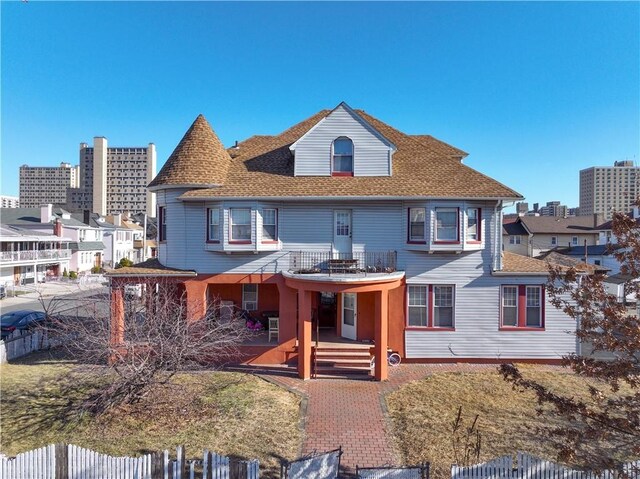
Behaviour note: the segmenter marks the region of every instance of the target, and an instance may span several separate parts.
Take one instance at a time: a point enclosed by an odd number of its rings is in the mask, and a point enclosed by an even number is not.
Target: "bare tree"
[[[545,432],[546,440],[553,441],[557,447],[560,459],[592,470],[619,469],[624,460],[640,457],[640,321],[636,311],[628,307],[625,300],[620,301],[617,295],[608,293],[603,283],[604,275],[579,276],[575,270],[564,271],[552,268],[547,287],[553,305],[578,322],[577,337],[582,344],[591,344],[594,353],[587,356],[572,354],[562,360],[576,374],[589,380],[589,395],[585,398],[561,394],[533,380],[529,379],[514,365],[503,365],[499,368],[505,379],[518,388],[535,392],[539,405],[549,404],[560,418],[564,419],[562,426],[548,428]],[[638,222],[627,215],[614,214],[612,231],[617,239],[619,248],[614,256],[621,262],[621,273],[628,277],[624,290],[625,294],[640,299],[640,230]]]
[[[124,286],[124,323],[112,323],[111,312],[112,306],[109,291],[97,292],[84,300],[72,310],[62,308],[61,303],[54,301],[49,303],[47,310],[50,320],[47,326],[49,338],[59,344],[87,371],[95,375],[96,368],[101,370],[104,380],[95,385],[89,395],[82,401],[81,410],[99,414],[116,405],[136,403],[151,394],[158,386],[167,385],[176,374],[182,371],[216,367],[232,359],[237,359],[239,351],[238,347],[250,334],[243,320],[235,316],[225,318],[221,313],[218,300],[206,308],[192,301],[188,304],[184,289],[177,283],[166,279],[157,284],[140,279],[140,284]],[[200,317],[187,319],[193,311],[205,311]]]

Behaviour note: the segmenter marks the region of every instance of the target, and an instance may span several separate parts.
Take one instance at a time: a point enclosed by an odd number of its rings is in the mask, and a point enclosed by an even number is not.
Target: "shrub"
[[[69,274],[66,268],[64,268],[63,271],[62,276],[65,278],[69,277]]]
[[[78,277],[78,276],[77,272],[73,271],[71,271],[68,276],[69,276],[69,279],[77,279]]]
[[[91,273],[94,274],[98,274],[102,272],[102,268],[98,266],[94,266],[93,268],[92,266]]]
[[[125,257],[121,259],[116,267],[116,268],[121,267],[129,267],[134,265],[133,261]]]

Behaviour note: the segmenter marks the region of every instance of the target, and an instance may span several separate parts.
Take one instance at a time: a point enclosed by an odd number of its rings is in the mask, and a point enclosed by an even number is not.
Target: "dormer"
[[[339,105],[289,147],[294,155],[295,169],[294,176],[392,176],[392,157],[397,148],[360,115],[343,102]]]

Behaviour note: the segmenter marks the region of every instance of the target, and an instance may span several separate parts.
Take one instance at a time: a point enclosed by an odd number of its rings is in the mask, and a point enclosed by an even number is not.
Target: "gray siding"
[[[545,331],[499,331],[500,284],[544,284],[544,277],[497,277],[491,275],[492,267],[501,250],[501,217],[491,202],[432,202],[372,201],[279,203],[247,202],[189,203],[177,201],[180,191],[160,191],[158,195],[158,205],[167,207],[167,242],[159,245],[160,261],[167,266],[195,270],[201,274],[224,273],[277,273],[289,269],[289,251],[330,251],[332,246],[334,209],[350,209],[352,213],[352,238],[354,251],[397,251],[398,268],[405,271],[407,284],[451,284],[455,286],[455,331],[449,332],[406,330],[405,334],[407,358],[521,358],[554,359],[575,350],[575,323],[546,303]],[[465,249],[463,229],[460,234],[463,242],[459,251],[430,251],[430,245],[407,245],[407,208],[411,206],[425,207],[430,213],[439,205],[460,207],[461,213],[467,207],[482,207],[482,245]],[[251,245],[228,245],[228,221],[222,221],[222,242],[218,245],[206,244],[206,208],[220,207],[226,220],[230,207],[252,207],[254,219]],[[278,208],[278,234],[280,242],[270,251],[260,251],[261,231],[260,212],[265,206]],[[429,219],[426,238],[432,238],[433,224]]]
[[[351,139],[354,145],[354,176],[387,176],[391,174],[392,149],[369,127],[363,123],[344,107],[340,106],[320,122],[296,143],[295,156],[295,176],[331,176],[331,161],[332,143],[337,137],[345,136]]]

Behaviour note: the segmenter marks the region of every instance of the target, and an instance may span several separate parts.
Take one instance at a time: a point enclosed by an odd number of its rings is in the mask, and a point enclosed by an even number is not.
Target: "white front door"
[[[339,259],[350,259],[352,251],[352,231],[351,210],[334,210],[334,251]]]
[[[356,329],[357,323],[357,297],[356,293],[342,293],[342,309],[341,336],[348,339],[355,340],[357,339]]]

